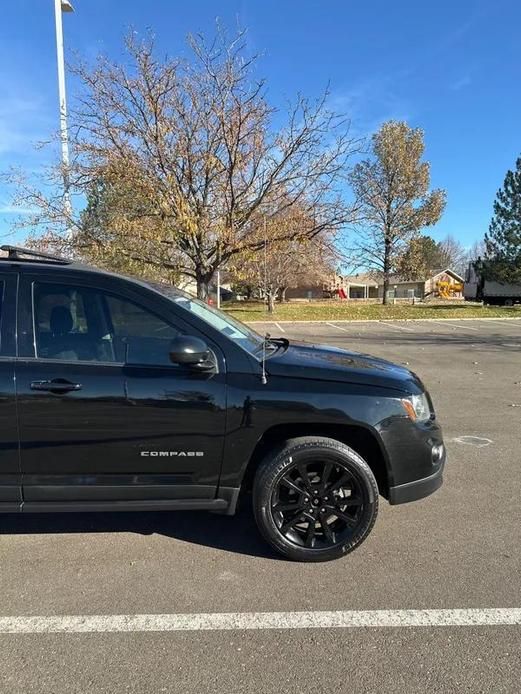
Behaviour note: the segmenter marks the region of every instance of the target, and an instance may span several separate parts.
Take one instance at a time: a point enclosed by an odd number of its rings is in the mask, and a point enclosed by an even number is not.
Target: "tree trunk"
[[[201,300],[206,302],[208,299],[209,291],[208,284],[203,278],[197,278],[197,298]]]
[[[276,289],[274,292],[273,289],[269,288],[267,291],[268,307],[268,311],[269,313],[273,313],[275,309],[275,305]]]
[[[280,289],[279,300],[282,303],[286,302],[286,293],[288,288],[287,287],[283,287]]]
[[[384,255],[383,274],[383,304],[388,304],[388,295],[390,280],[391,252],[391,241],[386,234],[385,243]]]
[[[389,280],[389,274],[384,271],[383,286],[383,304],[387,304],[388,302]]]
[[[196,269],[197,296],[197,298],[203,301],[207,302],[209,297],[209,285],[213,275],[213,272]]]

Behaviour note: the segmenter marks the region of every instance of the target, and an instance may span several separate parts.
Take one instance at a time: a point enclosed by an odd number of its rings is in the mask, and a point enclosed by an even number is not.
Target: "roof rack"
[[[8,253],[7,258],[0,258],[1,260],[20,261],[35,261],[50,262],[60,264],[70,264],[73,262],[68,259],[46,253],[9,245],[0,245],[0,250]]]

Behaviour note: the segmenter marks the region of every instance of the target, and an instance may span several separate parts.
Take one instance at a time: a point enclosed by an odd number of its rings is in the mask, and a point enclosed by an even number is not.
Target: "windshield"
[[[263,338],[256,332],[241,322],[221,311],[204,303],[200,300],[196,299],[176,288],[158,283],[148,283],[153,289],[172,300],[186,310],[192,313],[235,342],[250,354],[257,357],[263,343]]]

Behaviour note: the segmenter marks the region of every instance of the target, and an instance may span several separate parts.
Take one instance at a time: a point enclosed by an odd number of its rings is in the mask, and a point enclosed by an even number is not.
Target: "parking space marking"
[[[491,322],[498,323],[502,324],[504,327],[505,323],[505,320],[509,320],[508,326],[512,325],[516,327],[521,327],[521,319],[519,319],[515,318],[515,319],[491,319]]]
[[[521,608],[492,608],[486,609],[472,608],[465,609],[388,610],[348,611],[237,613],[162,614],[110,615],[20,616],[0,617],[0,634],[96,633],[121,632],[159,632],[229,630],[308,629],[355,628],[370,627],[374,628],[484,626],[521,625]]]
[[[466,445],[470,445],[479,448],[486,447],[494,442],[490,439],[482,437],[472,436],[467,435],[453,438],[452,441],[458,443]]]
[[[521,317],[508,317],[502,318],[480,317],[453,317],[455,318],[437,319],[430,318],[386,319],[341,319],[343,318],[333,319],[337,323],[354,323],[358,324],[363,323],[371,324],[385,322],[398,323],[396,322],[421,323],[438,322],[443,324],[452,320],[456,320],[460,322],[470,322],[483,323],[494,322],[504,324],[514,324],[518,327],[521,327]],[[308,325],[327,323],[327,321],[317,319],[315,320],[282,320],[278,322],[289,325],[293,324]],[[247,325],[266,325],[271,321],[254,321],[245,321]]]
[[[287,332],[282,328],[280,324],[276,322],[274,322],[274,325],[283,333]]]
[[[416,331],[412,328],[407,327],[400,325],[398,325],[382,320],[378,322],[393,328],[405,331],[415,332]]]
[[[332,323],[326,322],[326,326],[327,325],[334,328],[347,333],[352,332],[347,329],[340,326],[338,326]]]
[[[431,322],[439,324],[446,326],[448,326],[454,329],[458,328],[470,330],[479,332],[479,328],[472,327],[472,326],[451,323],[449,318],[442,321],[434,320],[431,321]]]

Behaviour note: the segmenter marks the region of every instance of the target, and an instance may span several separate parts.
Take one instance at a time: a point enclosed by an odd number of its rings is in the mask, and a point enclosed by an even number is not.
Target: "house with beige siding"
[[[314,299],[325,297],[348,299],[375,300],[383,298],[383,281],[379,275],[370,273],[360,273],[353,275],[335,275],[321,286],[304,286],[287,291],[287,298],[303,298]],[[412,281],[396,276],[391,276],[389,288],[389,298],[399,299],[420,300],[433,298],[452,299],[462,299],[464,279],[449,267],[445,269],[437,271],[431,276]]]
[[[391,276],[389,287],[389,298],[402,299],[418,299],[422,300],[432,298],[463,299],[463,278],[450,268],[438,271],[429,277],[421,278],[413,281],[405,279],[399,276]],[[343,277],[340,286],[344,286],[346,298],[355,299],[363,298],[368,299],[374,298],[383,299],[383,281],[381,277],[364,274]],[[339,284],[336,279],[334,285]]]

